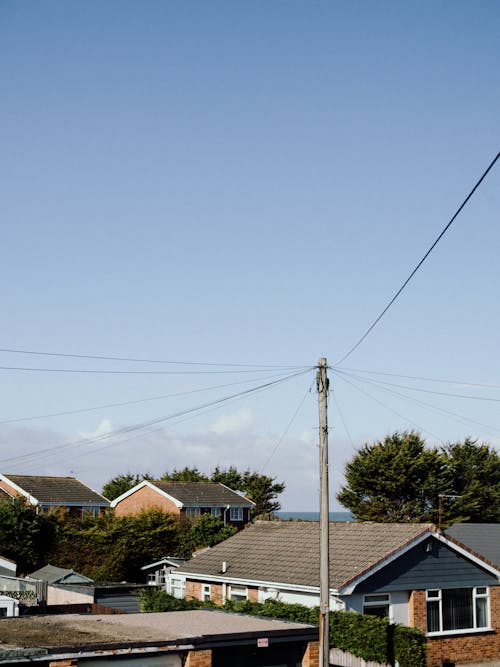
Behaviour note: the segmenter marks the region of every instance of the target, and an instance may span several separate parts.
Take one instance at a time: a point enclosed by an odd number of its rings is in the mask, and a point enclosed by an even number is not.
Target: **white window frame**
[[[231,584],[229,587],[228,599],[234,601],[239,601],[248,600],[248,588],[247,586]]]
[[[483,632],[491,629],[490,610],[490,601],[489,588],[485,586],[469,587],[463,586],[461,587],[442,589],[428,589],[426,592],[426,605],[427,627],[428,629],[429,603],[438,603],[439,629],[431,631],[427,630],[427,636],[449,635],[466,634],[478,632]],[[456,589],[465,589],[471,591],[471,600],[473,623],[473,627],[468,628],[450,629],[443,630],[443,591],[455,590]],[[486,600],[486,624],[478,627],[477,608],[479,600]]]
[[[178,599],[182,599],[185,598],[185,588],[186,586],[185,579],[180,577],[170,576],[170,594]]]
[[[201,591],[201,599],[203,602],[210,601],[211,599],[211,585],[209,584],[202,584]]]
[[[214,516],[220,517],[222,512],[222,508],[218,507],[215,507],[211,508],[211,515]]]
[[[230,521],[243,521],[243,508],[241,507],[230,507]]]

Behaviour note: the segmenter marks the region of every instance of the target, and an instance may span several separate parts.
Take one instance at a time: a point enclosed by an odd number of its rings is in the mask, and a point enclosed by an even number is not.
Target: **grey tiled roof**
[[[58,504],[64,505],[69,503],[74,504],[88,504],[97,505],[105,507],[109,506],[109,501],[99,494],[75,478],[70,477],[16,475],[6,474],[4,476],[35,498],[37,499],[39,503]]]
[[[250,580],[313,586],[319,586],[319,522],[271,522],[257,521],[239,533],[179,567],[177,573],[192,573]],[[330,523],[330,586],[337,590],[373,566],[387,558],[429,530],[431,526],[426,524]],[[227,564],[226,574],[222,575],[221,567],[224,560]]]
[[[450,536],[478,554],[482,556],[500,568],[500,524],[456,523],[451,526],[445,532],[446,537]]]
[[[47,582],[50,584],[65,581],[66,583],[85,582],[92,582],[93,580],[70,569],[62,568],[48,564],[47,565],[31,573],[29,576],[34,579],[39,579]]]
[[[219,506],[226,505],[246,507],[253,507],[254,503],[247,498],[239,494],[220,483],[206,482],[182,482],[160,481],[151,481],[150,483],[186,505],[201,506]]]

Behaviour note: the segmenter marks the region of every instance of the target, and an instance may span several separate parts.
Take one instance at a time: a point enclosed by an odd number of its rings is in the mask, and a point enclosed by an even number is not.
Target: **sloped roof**
[[[319,585],[319,522],[272,522],[258,521],[232,537],[177,568],[179,573],[191,573],[249,580],[301,585],[315,587]],[[330,587],[338,590],[373,567],[385,560],[434,528],[429,524],[387,524],[330,522]],[[224,560],[227,564],[227,572],[222,576],[221,567]]]
[[[186,506],[207,506],[228,505],[246,507],[251,507],[255,504],[247,498],[239,494],[222,484],[213,482],[182,482],[160,481],[154,480],[149,482],[162,491],[173,497]]]
[[[12,499],[14,496],[8,493],[5,489],[1,488],[0,489],[0,501],[3,500],[12,500]]]
[[[36,499],[39,503],[58,504],[64,505],[71,504],[89,504],[103,506],[109,506],[109,501],[86,485],[80,481],[73,477],[40,476],[7,474],[2,477],[12,482],[22,489],[25,493],[30,495]]]
[[[496,523],[485,524],[471,523],[454,523],[445,532],[445,536],[457,541],[500,568],[500,524]]]
[[[92,582],[93,580],[70,569],[62,568],[48,564],[47,565],[31,573],[29,577],[33,579],[37,579],[45,581],[50,584],[63,582],[66,583],[77,583]]]

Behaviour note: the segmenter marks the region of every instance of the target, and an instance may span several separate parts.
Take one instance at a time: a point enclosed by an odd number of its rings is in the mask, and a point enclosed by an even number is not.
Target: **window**
[[[390,616],[390,598],[389,594],[370,594],[364,596],[363,614],[377,616],[383,618]]]
[[[238,600],[248,600],[248,592],[246,586],[236,585],[231,585],[229,592],[229,599],[237,601]]]
[[[175,597],[181,599],[185,597],[185,580],[175,577],[171,577],[170,584],[170,594]]]
[[[219,507],[214,507],[212,508],[211,509],[211,514],[214,516],[221,516],[221,508]]]
[[[438,589],[428,590],[426,595],[427,611],[427,633],[433,633],[454,632],[468,630],[483,629],[489,627],[488,596],[488,587],[475,587],[470,588]]]
[[[211,600],[211,585],[209,584],[203,584],[202,587],[202,601],[206,602]]]
[[[201,512],[200,507],[186,507],[186,516],[191,517],[195,517],[199,516]]]
[[[241,507],[231,507],[230,510],[230,520],[233,521],[243,521],[243,508]]]

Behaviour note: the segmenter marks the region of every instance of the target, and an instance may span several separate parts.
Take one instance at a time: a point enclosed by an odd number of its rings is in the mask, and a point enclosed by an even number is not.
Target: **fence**
[[[47,582],[39,580],[7,576],[8,575],[0,575],[0,593],[16,599],[25,606],[33,606],[45,601],[47,597]]]

